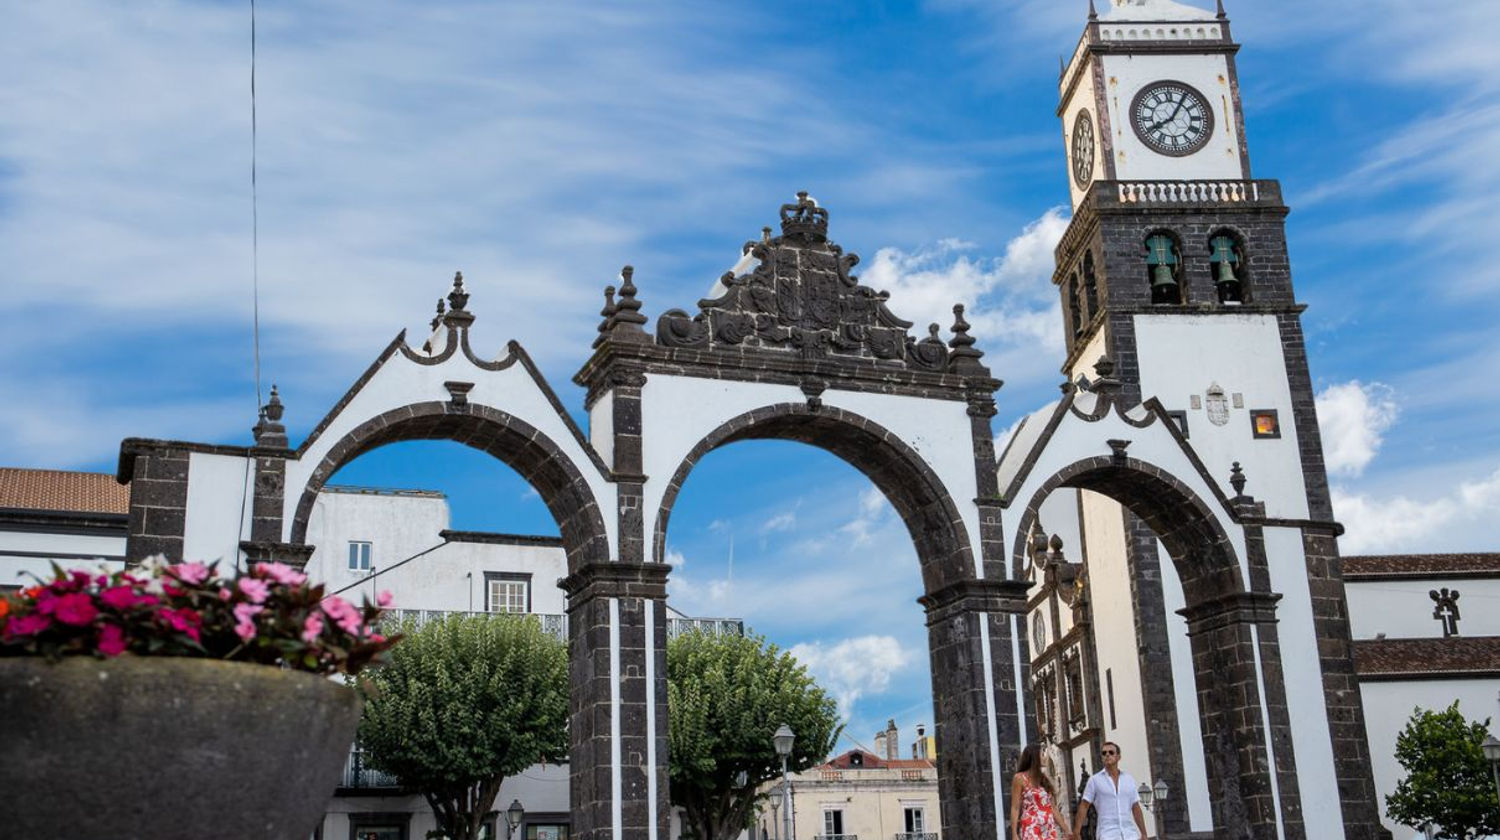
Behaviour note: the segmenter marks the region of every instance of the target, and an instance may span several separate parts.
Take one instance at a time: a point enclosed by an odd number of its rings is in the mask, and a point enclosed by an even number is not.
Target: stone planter
[[[311,835],[335,788],[354,738],[360,712],[358,693],[327,678],[266,666],[191,658],[126,656],[109,660],[72,656],[55,665],[32,657],[0,659],[0,823],[6,836],[33,838],[106,838],[113,840],[198,840],[211,837],[304,840]]]

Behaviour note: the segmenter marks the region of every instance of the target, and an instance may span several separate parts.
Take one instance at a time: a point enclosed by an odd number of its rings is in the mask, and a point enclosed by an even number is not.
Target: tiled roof
[[[1353,643],[1357,675],[1361,680],[1404,679],[1440,677],[1500,676],[1500,636],[1358,640]]]
[[[927,759],[884,759],[873,753],[861,750],[851,750],[828,761],[820,769],[844,770],[849,769],[892,769],[909,770],[931,769],[935,766],[932,761]],[[857,754],[861,756],[862,765],[854,765],[851,757]]]
[[[1351,581],[1408,578],[1468,577],[1488,575],[1500,575],[1500,553],[1467,553],[1460,554],[1383,555],[1351,556],[1343,558],[1344,577]]]
[[[129,510],[129,487],[118,483],[112,474],[34,469],[0,468],[0,508],[116,514],[126,514]]]

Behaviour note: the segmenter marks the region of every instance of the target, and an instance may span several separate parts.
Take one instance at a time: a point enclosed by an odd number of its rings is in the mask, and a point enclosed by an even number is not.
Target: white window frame
[[[903,816],[907,834],[925,834],[925,807],[921,805],[903,805]]]
[[[353,572],[370,572],[373,568],[373,543],[370,541],[350,540],[348,546],[347,570]]]
[[[824,825],[823,837],[844,836],[844,811],[843,807],[825,806],[823,810]]]
[[[525,574],[494,572],[486,572],[484,576],[485,583],[484,596],[485,613],[497,613],[526,614],[531,612],[531,575]],[[497,593],[503,593],[501,599],[497,600]]]

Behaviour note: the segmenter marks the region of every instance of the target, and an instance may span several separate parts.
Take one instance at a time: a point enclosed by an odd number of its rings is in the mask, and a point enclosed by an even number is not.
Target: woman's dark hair
[[[1032,742],[1024,748],[1019,757],[1017,767],[1017,773],[1024,774],[1031,785],[1042,787],[1051,796],[1055,797],[1056,793],[1050,780],[1042,770],[1041,753],[1040,745]]]

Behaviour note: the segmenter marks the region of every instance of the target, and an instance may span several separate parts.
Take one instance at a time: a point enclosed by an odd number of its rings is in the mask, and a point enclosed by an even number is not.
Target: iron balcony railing
[[[936,832],[901,832],[894,835],[894,840],[937,840],[938,836]]]
[[[814,840],[858,840],[858,834],[824,834],[815,836]]]
[[[742,620],[722,618],[667,618],[667,634],[669,639],[691,632],[701,632],[713,635],[744,635],[744,624]],[[411,621],[418,627],[456,613],[479,615],[487,613],[461,611],[393,609],[386,611],[381,625],[389,630],[404,622]],[[529,613],[530,617],[539,621],[544,632],[562,641],[566,641],[568,634],[567,614]]]
[[[363,754],[357,744],[351,751],[344,769],[341,787],[347,789],[399,788],[399,784],[396,777],[364,765]]]

